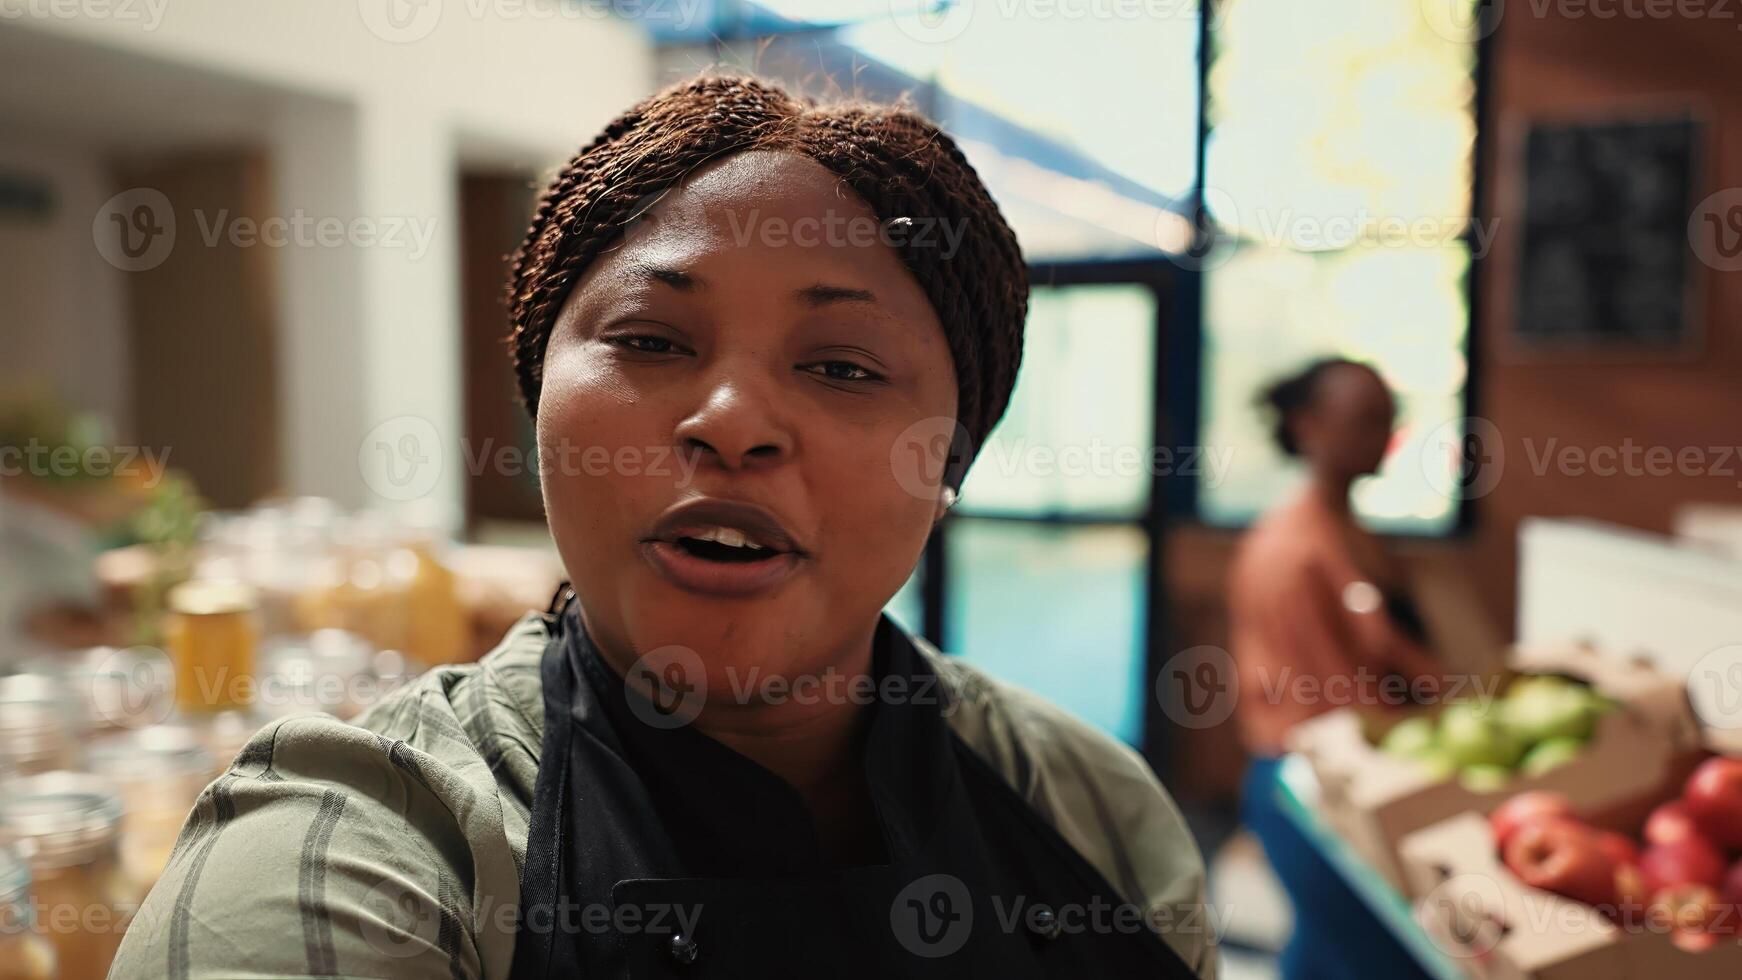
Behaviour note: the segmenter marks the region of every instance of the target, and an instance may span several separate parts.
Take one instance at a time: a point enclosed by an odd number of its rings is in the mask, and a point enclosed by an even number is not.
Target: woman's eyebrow
[[[700,287],[705,286],[705,282],[692,274],[673,268],[638,263],[625,268],[625,273],[631,277],[659,282],[682,292],[693,292]]]
[[[846,302],[874,303],[877,301],[874,293],[867,289],[822,283],[818,283],[797,290],[796,294],[800,300],[812,307],[819,307],[833,303]]]

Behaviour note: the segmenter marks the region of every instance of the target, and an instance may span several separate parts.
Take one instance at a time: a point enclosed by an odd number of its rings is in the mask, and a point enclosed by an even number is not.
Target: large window
[[[1332,5],[1287,0],[1226,0],[1218,4],[1206,93],[1208,128],[1203,199],[1225,243],[1203,260],[1204,441],[1236,449],[1227,472],[1200,485],[1200,513],[1212,523],[1242,523],[1287,492],[1298,473],[1272,448],[1252,398],[1265,382],[1318,356],[1339,355],[1373,362],[1399,394],[1399,432],[1390,458],[1378,477],[1358,485],[1355,505],[1374,525],[1414,533],[1444,533],[1456,524],[1469,319],[1466,280],[1472,261],[1491,240],[1492,227],[1471,218],[1475,133],[1475,0],[1342,0]]]

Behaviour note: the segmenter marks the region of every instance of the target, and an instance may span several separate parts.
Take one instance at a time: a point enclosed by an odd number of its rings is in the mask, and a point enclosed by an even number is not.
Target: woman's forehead
[[[601,255],[587,279],[599,287],[631,288],[693,283],[701,286],[753,282],[772,288],[801,288],[817,283],[868,292],[878,304],[907,317],[931,312],[930,302],[892,245],[887,225],[836,175],[804,155],[772,151],[754,151],[727,157],[693,173],[684,182],[652,197],[625,230],[621,244]]]
[[[690,174],[679,184],[650,196],[625,238],[629,242],[706,238],[717,245],[780,247],[791,243],[803,247],[815,243],[832,247],[866,247],[877,244],[876,235],[847,234],[851,231],[874,231],[880,223],[876,215],[838,176],[802,154],[773,151],[749,151],[716,161]]]

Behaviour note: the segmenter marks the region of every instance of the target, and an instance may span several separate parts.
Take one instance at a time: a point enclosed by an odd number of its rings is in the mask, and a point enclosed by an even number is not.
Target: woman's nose
[[[792,455],[793,438],[770,394],[751,382],[723,378],[711,387],[702,405],[679,424],[675,432],[681,449],[695,452],[729,470],[776,464]]]

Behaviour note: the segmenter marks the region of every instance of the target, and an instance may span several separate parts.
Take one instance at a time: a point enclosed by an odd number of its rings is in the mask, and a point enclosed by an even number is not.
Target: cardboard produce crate
[[[1532,789],[1563,793],[1582,811],[1600,811],[1618,803],[1652,794],[1662,783],[1668,771],[1699,750],[1701,738],[1681,679],[1664,676],[1645,664],[1607,658],[1585,648],[1570,648],[1515,651],[1511,667],[1520,674],[1560,674],[1582,681],[1617,703],[1617,709],[1602,715],[1585,750],[1571,761],[1538,776],[1517,776],[1496,792],[1479,792],[1466,787],[1456,778],[1439,778],[1414,761],[1384,752],[1375,744],[1390,727],[1413,715],[1395,711],[1384,717],[1352,709],[1336,710],[1297,726],[1290,738],[1290,748],[1308,759],[1320,784],[1322,817],[1366,860],[1402,891],[1414,897],[1400,861],[1399,846],[1407,835],[1469,810],[1484,815],[1515,794]]]
[[[1440,948],[1479,980],[1734,980],[1742,975],[1742,941],[1727,936],[1711,949],[1692,953],[1677,947],[1666,932],[1649,929],[1623,929],[1586,904],[1524,885],[1502,864],[1486,816],[1467,812],[1409,836],[1402,846],[1403,863],[1413,888],[1424,896],[1418,905],[1418,918]],[[1610,829],[1631,831],[1643,818],[1642,810],[1668,794],[1652,794],[1645,806],[1624,807],[1625,817],[1612,811],[1591,823]]]

